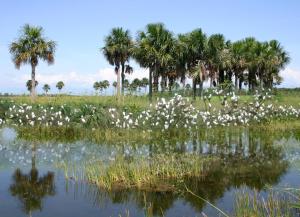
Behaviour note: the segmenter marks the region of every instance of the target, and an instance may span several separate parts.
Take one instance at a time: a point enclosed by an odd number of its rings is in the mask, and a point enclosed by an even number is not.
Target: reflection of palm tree
[[[22,173],[23,172],[19,169],[16,170],[13,176],[14,183],[10,186],[10,191],[12,195],[18,197],[21,202],[22,202],[23,206],[24,212],[30,216],[31,216],[32,211],[37,210],[42,210],[42,199],[48,195],[52,196],[55,194],[54,177],[54,173],[50,172],[43,176],[39,178],[39,173],[35,166],[35,148],[33,148],[32,163],[32,168],[28,174]]]

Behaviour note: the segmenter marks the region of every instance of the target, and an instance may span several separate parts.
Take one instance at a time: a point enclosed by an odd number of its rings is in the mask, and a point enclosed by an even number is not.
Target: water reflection
[[[10,191],[12,196],[17,197],[21,201],[22,205],[22,209],[28,216],[32,216],[32,212],[36,210],[42,211],[42,201],[45,197],[50,196],[55,196],[54,173],[52,172],[48,172],[44,175],[40,176],[37,168],[36,167],[36,148],[33,144],[32,157],[32,163],[30,171],[27,173],[22,172],[18,167],[13,174],[13,182],[10,186]]]
[[[27,174],[18,169],[14,172],[13,183],[10,187],[11,194],[21,201],[25,213],[30,215],[35,210],[42,210],[43,198],[50,196],[55,196],[54,174],[50,172],[40,177],[36,165],[37,161],[41,167],[46,165],[54,167],[54,162],[73,162],[77,164],[92,163],[99,160],[109,161],[118,155],[133,156],[146,156],[151,157],[161,153],[197,153],[201,155],[216,156],[223,160],[217,162],[207,170],[205,176],[191,179],[184,179],[185,185],[195,193],[212,202],[217,202],[218,199],[223,198],[225,193],[232,189],[236,189],[246,186],[250,189],[262,190],[267,185],[273,186],[278,184],[282,176],[287,173],[290,165],[288,149],[284,148],[285,143],[278,141],[293,141],[294,147],[300,147],[299,136],[299,132],[280,133],[276,134],[244,128],[242,129],[211,131],[202,131],[192,135],[179,137],[172,135],[168,137],[155,136],[145,139],[122,139],[124,140],[102,138],[96,141],[82,139],[76,142],[72,140],[62,143],[58,140],[28,139],[19,138],[13,141],[0,141],[0,163],[9,164],[14,167],[31,164],[31,169]],[[114,204],[134,204],[142,210],[146,207],[150,207],[154,216],[168,216],[168,211],[174,207],[178,201],[182,201],[197,212],[202,211],[206,204],[202,201],[189,194],[182,192],[155,192],[132,190],[128,190],[109,192],[99,189],[95,186],[84,183],[77,184],[69,180],[66,191],[73,194],[78,198],[84,198],[98,207],[110,201]]]

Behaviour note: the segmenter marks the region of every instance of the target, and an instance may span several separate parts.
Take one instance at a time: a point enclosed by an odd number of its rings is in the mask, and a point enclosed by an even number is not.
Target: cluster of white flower
[[[224,94],[222,101],[223,108],[219,110],[214,109],[210,109],[211,105],[209,101],[209,109],[205,111],[198,110],[180,95],[176,95],[175,97],[168,101],[163,98],[159,100],[155,106],[152,106],[148,109],[143,111],[135,117],[130,113],[122,112],[120,115],[116,109],[110,109],[109,112],[113,121],[112,123],[114,127],[121,128],[138,128],[151,130],[156,129],[166,130],[180,128],[184,129],[198,128],[203,126],[210,127],[217,126],[244,125],[248,125],[251,123],[257,123],[269,120],[272,118],[300,118],[300,109],[297,109],[291,106],[282,106],[276,107],[271,104],[266,104],[264,101],[272,96],[267,92],[263,94],[256,93],[254,96],[254,101],[241,106],[238,106],[239,97],[232,92]],[[212,96],[209,94],[208,96],[204,96],[204,100],[210,100]],[[218,91],[219,95],[223,91]]]
[[[53,126],[62,126],[67,124],[70,122],[70,118],[67,116],[63,114],[64,105],[59,108],[49,107],[45,107],[41,105],[40,105],[36,108],[33,109],[33,107],[26,104],[21,104],[23,105],[15,105],[11,106],[6,114],[6,115],[8,119],[13,120],[13,124],[21,126],[27,125],[34,126],[38,125]]]
[[[226,126],[233,125],[248,125],[252,123],[267,121],[272,119],[291,118],[300,118],[300,110],[290,106],[276,106],[267,102],[271,97],[269,92],[260,93],[256,92],[252,101],[239,102],[239,97],[233,92],[228,92],[221,90],[212,90],[214,91],[204,93],[203,99],[205,106],[205,110],[196,109],[188,100],[177,94],[169,100],[163,98],[159,99],[157,103],[140,112],[132,112],[125,110],[121,111],[115,108],[105,109],[100,106],[90,105],[84,105],[77,107],[72,107],[65,105],[55,107],[39,105],[31,106],[26,104],[10,106],[5,115],[0,121],[0,125],[9,124],[20,126],[67,126],[71,124],[78,124],[93,127],[113,127],[125,129],[130,129],[137,128],[145,130],[156,130],[183,129],[197,129],[201,127]],[[211,100],[213,96],[217,96],[221,101],[222,107],[219,109],[212,107]]]
[[[119,113],[116,109],[113,108],[109,109],[109,112],[113,121],[112,122],[113,126],[119,128],[132,128],[155,129],[159,129],[166,130],[170,128],[190,128],[196,125],[197,121],[197,112],[195,108],[179,95],[177,95],[169,101],[167,101],[163,98],[160,99],[155,106],[151,105],[149,109],[143,111],[137,115],[131,113],[123,112]]]

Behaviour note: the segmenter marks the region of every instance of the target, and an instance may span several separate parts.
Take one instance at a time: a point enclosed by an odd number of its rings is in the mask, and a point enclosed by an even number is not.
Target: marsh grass
[[[207,171],[219,160],[214,157],[202,156],[194,154],[158,154],[150,157],[133,157],[119,156],[108,162],[104,162],[100,161],[95,163],[85,165],[82,173],[78,173],[79,170],[73,166],[65,165],[62,167],[65,171],[67,177],[77,180],[85,180],[96,185],[101,188],[107,190],[117,190],[134,189],[155,192],[174,192],[183,189],[184,180],[191,178],[198,178],[205,177]]]
[[[290,217],[295,216],[294,210],[291,208],[290,199],[285,195],[278,193],[280,192],[276,192],[270,191],[266,197],[255,191],[253,192],[242,191],[238,192],[236,196],[235,217]]]
[[[43,96],[43,95],[36,98],[35,104],[48,105],[59,106],[65,104],[72,106],[79,106],[85,104],[100,105],[105,108],[113,107],[120,108],[127,108],[133,110],[141,110],[147,108],[150,104],[148,96],[144,95],[140,96],[128,95],[123,96],[121,102],[118,102],[115,96],[101,96],[89,95],[85,96],[67,95],[59,95]],[[275,92],[274,98],[270,102],[279,105],[290,105],[296,107],[300,107],[300,91],[295,91],[282,89]],[[25,95],[21,96],[0,96],[0,101],[4,101],[8,102],[13,101],[16,103],[21,103],[32,104],[30,97]],[[159,98],[164,97],[168,99],[174,96],[174,94],[159,94],[154,95],[152,103],[155,104]],[[211,104],[216,108],[221,108],[220,102],[220,98],[217,96],[213,96],[211,100]],[[205,105],[201,99],[197,98],[193,103],[195,107],[201,109],[205,109]],[[239,94],[241,103],[249,102],[251,99],[251,95]],[[193,101],[191,96],[184,96],[192,102]]]
[[[261,133],[262,131],[267,133],[272,136],[277,137],[291,133],[300,129],[300,121],[296,120],[291,120],[285,121],[275,120],[267,123],[262,123],[252,124],[249,126],[230,126],[225,128],[223,127],[214,127],[210,129],[205,129],[205,128],[193,131],[187,131],[183,129],[177,129],[164,132],[162,136],[162,131],[148,131],[136,129],[107,129],[97,128],[91,129],[80,127],[44,127],[40,126],[32,127],[18,127],[16,128],[19,138],[25,139],[29,141],[49,141],[72,142],[80,140],[86,140],[98,143],[105,143],[112,144],[123,143],[127,141],[130,143],[142,142],[147,144],[157,140],[161,140],[163,135],[163,139],[170,140],[174,139],[174,142],[179,141],[185,141],[191,138],[195,137],[199,139],[209,136],[213,137],[223,135],[227,132],[239,134],[242,130],[248,129],[253,132]]]

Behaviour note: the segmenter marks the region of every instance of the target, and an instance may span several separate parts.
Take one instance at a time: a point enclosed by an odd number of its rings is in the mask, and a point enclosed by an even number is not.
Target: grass
[[[140,96],[129,95],[123,96],[121,101],[119,104],[115,96],[89,96],[61,95],[56,95],[46,96],[42,95],[37,97],[35,104],[49,105],[58,105],[67,104],[71,106],[78,106],[84,104],[100,105],[106,108],[112,107],[121,108],[127,108],[133,110],[141,110],[147,108],[150,104],[148,96],[144,95]],[[273,103],[279,105],[290,105],[296,107],[300,107],[300,91],[294,90],[281,89],[275,92],[275,96],[272,100]],[[32,104],[30,96],[23,95],[18,96],[0,96],[0,100],[11,100],[17,103],[21,103]],[[220,100],[217,96],[213,96],[211,100],[211,104],[217,109],[221,107]],[[162,94],[160,93],[153,96],[153,103],[157,102],[157,99],[161,97],[171,98],[175,94]],[[205,106],[202,100],[201,101],[198,96],[194,104],[198,109],[205,109]],[[241,103],[247,102],[251,99],[251,95],[244,95],[240,95]],[[192,101],[191,95],[186,97]]]
[[[100,162],[86,165],[83,174],[77,173],[76,167],[71,167],[67,165],[62,165],[66,170],[66,175],[70,178],[78,180],[79,179],[84,179],[91,183],[95,184],[99,187],[106,190],[117,190],[134,189],[155,192],[173,192],[184,188],[183,184],[186,179],[205,177],[208,170],[217,162],[217,158],[197,155],[193,154],[158,154],[150,158],[144,157],[132,157],[120,156],[109,162]]]
[[[295,210],[291,206],[291,199],[286,195],[281,194],[278,192],[269,192],[268,196],[264,197],[255,191],[250,193],[245,191],[237,193],[236,198],[235,217],[291,217],[296,215]]]

